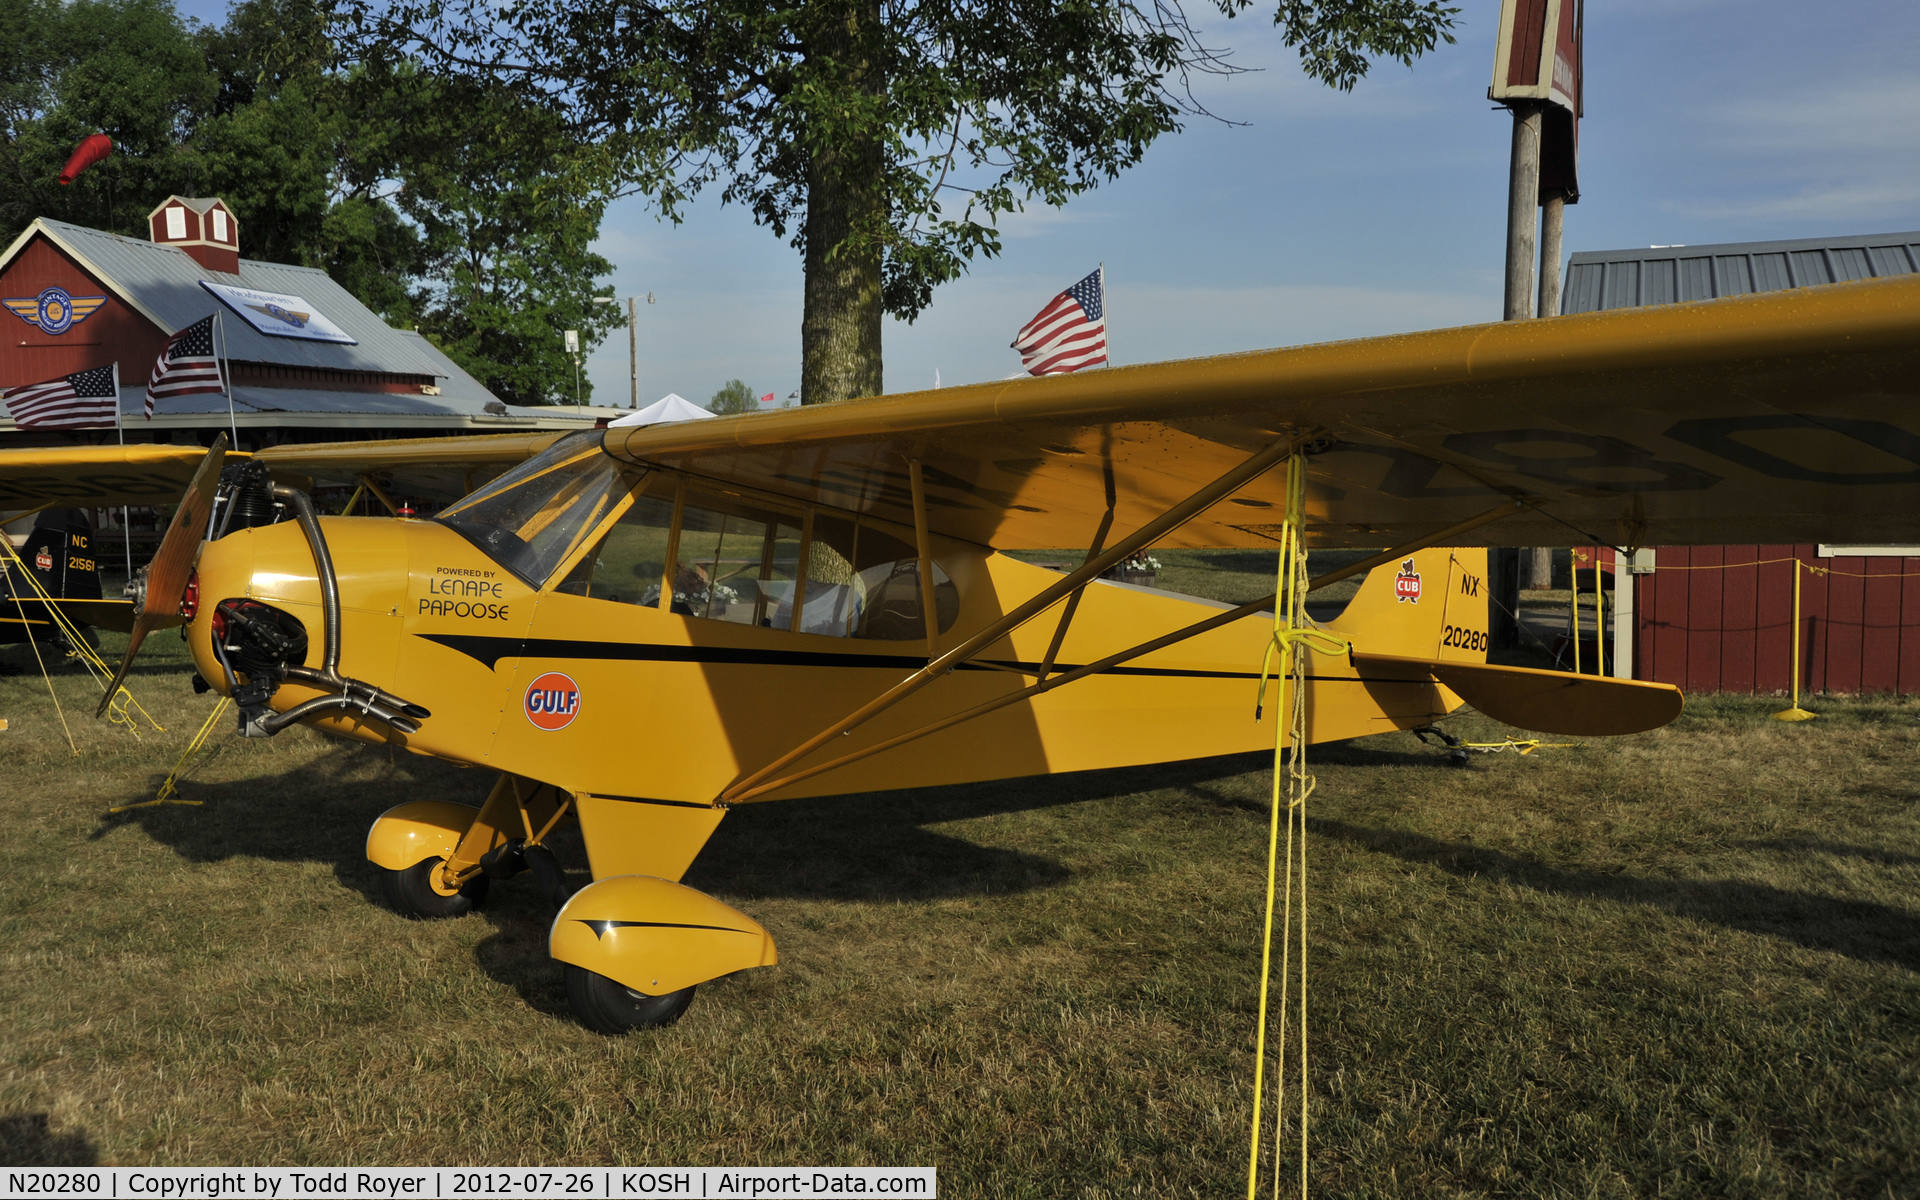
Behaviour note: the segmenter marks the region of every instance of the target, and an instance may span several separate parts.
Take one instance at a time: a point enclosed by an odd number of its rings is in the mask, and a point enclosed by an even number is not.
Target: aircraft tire
[[[470,881],[455,895],[442,894],[432,883],[432,875],[445,860],[433,856],[403,870],[379,870],[381,892],[391,908],[408,919],[427,920],[457,917],[482,907],[491,881],[483,874]]]
[[[650,996],[634,991],[603,975],[572,964],[565,964],[568,1003],[582,1023],[594,1031],[611,1036],[619,1036],[638,1029],[665,1026],[677,1021],[692,1002],[697,987],[692,986],[661,996]]]

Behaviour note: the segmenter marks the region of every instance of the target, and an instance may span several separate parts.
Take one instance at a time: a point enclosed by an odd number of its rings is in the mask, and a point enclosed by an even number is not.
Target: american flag
[[[153,417],[156,399],[198,393],[219,393],[225,390],[213,342],[214,317],[210,315],[175,334],[168,342],[157,360],[147,386],[145,397],[145,417]]]
[[[5,391],[3,397],[6,410],[20,428],[64,429],[110,427],[118,422],[118,398],[115,368],[111,365],[67,375],[54,380],[17,387]]]
[[[1103,270],[1097,270],[1054,297],[1017,335],[1011,346],[1021,354],[1024,368],[1034,376],[1068,372],[1107,362],[1107,345],[1104,318]]]

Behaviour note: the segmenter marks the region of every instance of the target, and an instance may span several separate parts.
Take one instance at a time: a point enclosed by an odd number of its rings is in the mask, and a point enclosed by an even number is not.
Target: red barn
[[[1616,619],[1608,645],[1610,673],[1675,684],[1689,691],[1784,692],[1792,685],[1795,571],[1800,572],[1800,684],[1802,692],[1920,692],[1920,547],[1741,545],[1709,547],[1659,547],[1650,554],[1652,572],[1629,574],[1634,586],[1616,592]],[[1920,271],[1920,231],[1774,242],[1656,247],[1575,253],[1568,265],[1563,314],[1699,300]],[[1612,553],[1601,550],[1602,571],[1613,572]],[[1862,472],[1904,464],[1854,464]],[[1584,568],[1594,551],[1575,551]]]
[[[0,257],[0,328],[0,387],[11,388],[117,362],[121,381],[121,411],[128,441],[209,441],[229,424],[227,396],[195,395],[163,399],[150,423],[142,417],[145,382],[169,336],[213,313],[220,317],[218,348],[227,361],[238,447],[249,450],[281,442],[592,427],[591,417],[507,406],[415,331],[392,327],[320,270],[241,258],[240,225],[221,201],[174,196],[149,214],[151,240],[129,238],[58,221],[36,219]],[[0,445],[30,445],[104,436],[19,430],[0,412]]]

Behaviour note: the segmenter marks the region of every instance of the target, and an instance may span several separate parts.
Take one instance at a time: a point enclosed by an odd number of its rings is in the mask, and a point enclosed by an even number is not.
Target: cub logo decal
[[[1417,605],[1421,594],[1421,577],[1415,568],[1415,562],[1411,558],[1404,561],[1394,582],[1396,601],[1401,602],[1410,602]]]
[[[559,730],[570,724],[579,714],[582,697],[577,684],[566,674],[550,672],[537,677],[529,686],[524,697],[524,710],[529,721],[537,727],[549,731]]]
[[[36,555],[35,565],[38,570],[44,572],[50,572],[54,567],[54,558],[48,549],[41,548]]]

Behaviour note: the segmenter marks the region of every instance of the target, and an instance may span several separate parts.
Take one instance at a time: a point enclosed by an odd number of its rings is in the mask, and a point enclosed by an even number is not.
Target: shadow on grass
[[[1664,880],[1551,868],[1535,861],[1466,843],[1448,842],[1399,830],[1370,828],[1330,819],[1311,819],[1313,832],[1410,862],[1433,866],[1460,877],[1481,876],[1552,894],[1654,907],[1677,917],[1702,921],[1739,931],[1781,938],[1811,949],[1835,953],[1864,962],[1885,963],[1920,972],[1920,913],[1876,903],[1841,900],[1732,879],[1688,881]]]
[[[1111,798],[1154,789],[1192,787],[1260,768],[1265,756],[1255,753],[1153,766],[742,806],[725,819],[686,877],[688,885],[738,903],[770,897],[912,902],[971,895],[1010,894],[1059,885],[1071,876],[1064,864],[1031,853],[981,845],[926,825]],[[344,745],[297,771],[230,782],[187,784],[186,793],[204,806],[143,808],[101,818],[94,840],[132,826],[191,862],[215,862],[237,857],[330,864],[341,885],[382,906],[375,869],[363,858],[367,830],[381,811],[428,796],[479,805],[495,776],[403,753],[390,759],[380,748]],[[478,965],[491,977],[513,988],[533,1009],[558,1016],[568,1013],[561,970],[545,953],[554,905],[528,876],[494,882],[481,914],[495,929],[474,948]],[[588,881],[587,860],[576,829],[556,833],[552,846],[576,887]]]
[[[98,1165],[97,1149],[85,1134],[77,1132],[54,1133],[50,1128],[48,1115],[44,1113],[26,1113],[0,1116],[0,1167],[68,1167]]]
[[[728,815],[686,876],[687,885],[733,898],[821,898],[851,901],[920,901],[972,895],[1009,894],[1056,886],[1070,878],[1070,870],[1056,861],[1021,851],[983,845],[924,826],[1076,804],[1163,789],[1194,788],[1261,768],[1269,756],[1255,752],[1155,765],[1025,777],[987,782],[739,806]]]
[[[1742,849],[1771,850],[1794,854],[1819,855],[1858,859],[1884,866],[1903,866],[1920,865],[1920,854],[1905,853],[1869,847],[1815,840],[1766,840],[1737,843]]]

